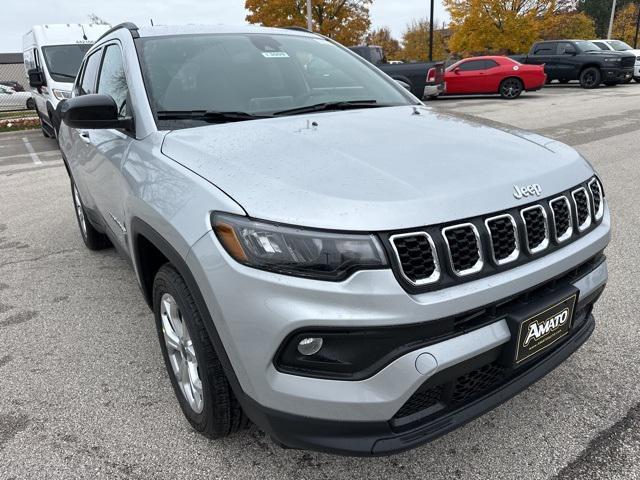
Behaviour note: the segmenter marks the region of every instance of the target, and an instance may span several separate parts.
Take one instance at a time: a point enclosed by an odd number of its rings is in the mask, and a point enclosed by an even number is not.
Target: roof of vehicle
[[[472,60],[470,59],[477,60],[485,60],[490,59],[494,60],[499,59],[506,59],[511,60],[510,58],[504,55],[485,55],[483,56],[475,56],[462,59],[463,60]]]
[[[109,25],[93,24],[48,24],[44,25],[34,25],[30,31],[25,34],[23,44],[30,44],[35,39],[39,45],[59,45],[72,44],[93,43],[111,27]]]
[[[185,25],[159,25],[138,27],[131,23],[124,23],[114,27],[103,35],[104,37],[117,30],[123,28],[128,29],[137,36],[142,37],[151,37],[175,35],[214,34],[234,34],[252,33],[275,34],[283,34],[301,36],[315,36],[317,35],[300,27],[290,27],[278,28],[249,25],[197,25],[193,24]]]

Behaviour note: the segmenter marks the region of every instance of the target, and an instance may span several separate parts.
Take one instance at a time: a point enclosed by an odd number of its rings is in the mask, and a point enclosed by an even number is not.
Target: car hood
[[[514,198],[514,185],[540,184],[544,197],[567,189],[590,177],[594,173],[589,164],[574,150],[558,142],[501,125],[478,121],[470,117],[438,113],[428,107],[398,107],[330,112],[215,125],[172,131],[165,136],[162,148],[164,154],[209,181],[234,199],[250,216],[284,223],[331,229],[362,231],[399,229],[457,220],[525,204],[530,200]]]

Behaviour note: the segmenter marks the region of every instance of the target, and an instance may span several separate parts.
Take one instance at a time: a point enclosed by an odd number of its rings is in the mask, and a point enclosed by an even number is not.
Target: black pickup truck
[[[624,52],[603,51],[590,41],[580,40],[539,41],[533,45],[528,55],[518,55],[509,57],[524,64],[531,64],[544,65],[547,81],[557,80],[561,83],[566,83],[572,80],[579,80],[582,88],[597,88],[602,82],[606,85],[613,85],[620,83],[633,76],[635,57],[632,53]]]
[[[428,99],[438,97],[444,90],[444,62],[416,63],[388,63],[383,50],[380,46],[362,45],[361,46],[348,47],[354,52],[375,65],[388,75],[400,83],[412,92],[416,96],[421,99]]]

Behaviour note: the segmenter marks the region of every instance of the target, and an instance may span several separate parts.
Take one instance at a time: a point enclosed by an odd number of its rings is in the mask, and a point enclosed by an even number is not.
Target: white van
[[[53,25],[35,25],[23,38],[23,48],[24,62],[35,103],[35,107],[41,122],[43,134],[48,137],[56,137],[59,126],[59,122],[55,113],[57,105],[62,99],[70,98],[72,86],[84,55],[95,41],[112,27],[108,25],[86,24],[55,24]]]

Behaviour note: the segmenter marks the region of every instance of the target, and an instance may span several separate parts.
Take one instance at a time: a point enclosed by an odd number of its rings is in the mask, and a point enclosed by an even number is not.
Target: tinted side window
[[[562,55],[576,53],[576,50],[572,43],[562,42],[558,44],[557,49],[557,53],[558,55]]]
[[[485,60],[485,67],[486,69],[490,69],[498,66],[498,63],[493,60],[488,59],[490,60]]]
[[[100,62],[101,50],[100,50],[90,55],[85,63],[85,66],[81,83],[79,89],[78,94],[81,95],[96,93],[95,88],[96,79]]]
[[[593,43],[597,46],[602,50],[606,51],[610,49],[602,42],[591,42]]]
[[[485,64],[484,60],[472,60],[462,63],[459,67],[461,72],[462,71],[474,71],[481,70],[485,69]]]
[[[534,51],[534,55],[555,55],[556,53],[556,48],[557,44],[555,43],[544,43],[536,46]]]
[[[127,117],[127,102],[129,90],[127,85],[122,56],[120,49],[117,45],[110,45],[106,48],[99,78],[97,93],[108,95],[114,99],[118,107],[119,117]]]

